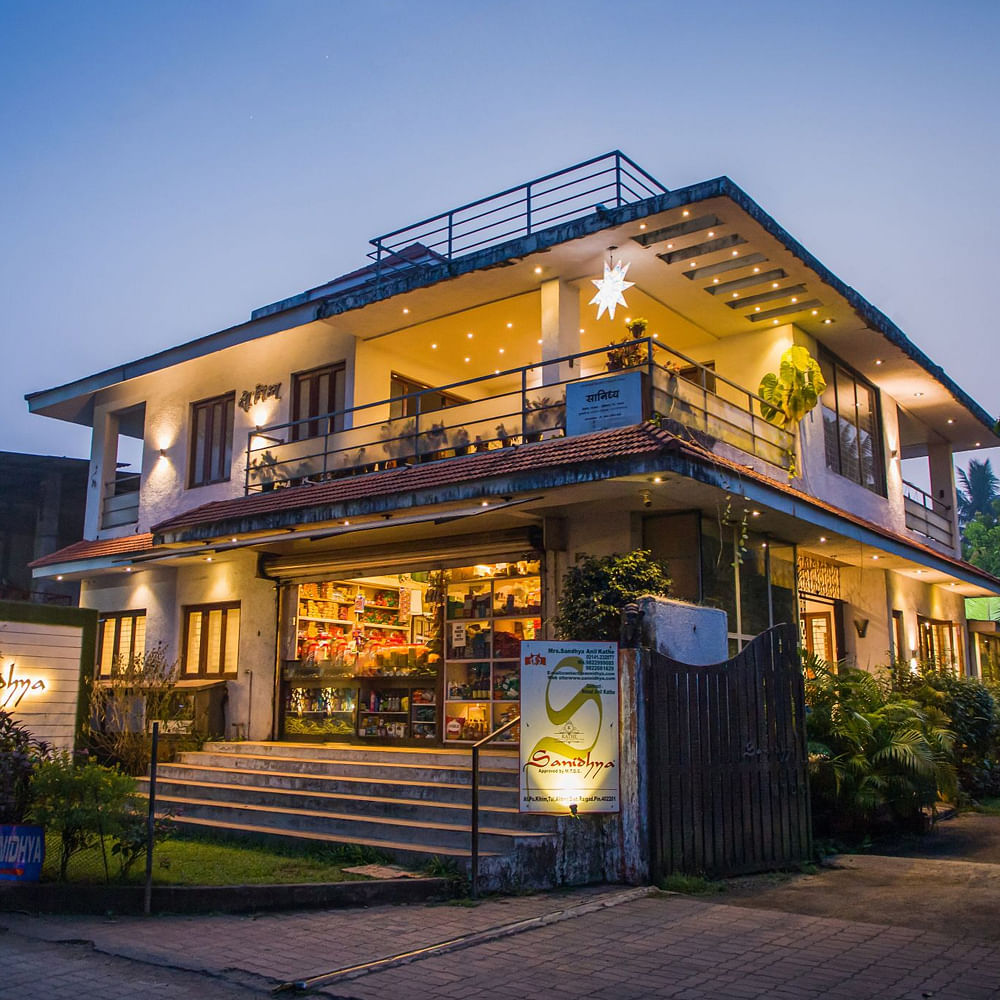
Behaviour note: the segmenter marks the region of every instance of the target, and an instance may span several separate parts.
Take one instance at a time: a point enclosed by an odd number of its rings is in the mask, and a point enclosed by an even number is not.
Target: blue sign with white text
[[[39,826],[13,825],[0,825],[0,881],[39,881],[45,852],[44,829]]]

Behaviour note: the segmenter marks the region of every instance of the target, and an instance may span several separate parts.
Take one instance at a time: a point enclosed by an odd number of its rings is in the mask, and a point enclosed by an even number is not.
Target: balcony
[[[751,456],[787,472],[794,453],[794,436],[760,417],[757,395],[718,375],[715,371],[648,338],[629,342],[624,358],[620,347],[611,346],[510,369],[340,411],[256,429],[248,436],[245,493],[317,482],[423,462],[442,460],[566,436],[566,387],[586,382],[599,392],[601,380],[620,372],[639,372],[641,379],[641,411],[636,420],[653,418],[663,427],[685,435],[704,448],[743,463]],[[608,364],[619,366],[609,373]]]
[[[108,529],[138,522],[140,474],[134,473],[118,473],[113,481],[104,484],[102,504],[101,529]]]
[[[905,523],[906,527],[953,551],[955,544],[954,529],[951,506],[942,503],[919,487],[904,480],[903,484]]]

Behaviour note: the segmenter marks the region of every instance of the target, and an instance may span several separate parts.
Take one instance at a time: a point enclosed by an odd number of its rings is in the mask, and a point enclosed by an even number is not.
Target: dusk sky
[[[252,309],[363,265],[370,237],[618,147],[671,189],[726,173],[835,272],[882,310],[993,414],[1000,412],[1000,369],[993,307],[1000,201],[997,197],[1000,3],[983,1],[681,4],[670,2],[306,2],[56,2],[0,0],[0,319],[5,355],[0,375],[3,428],[0,450],[87,456],[88,430],[28,414],[23,396],[244,321]]]

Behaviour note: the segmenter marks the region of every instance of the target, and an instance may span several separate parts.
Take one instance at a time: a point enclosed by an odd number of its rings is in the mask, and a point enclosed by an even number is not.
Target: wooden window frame
[[[418,413],[430,413],[468,402],[469,401],[448,392],[437,390],[433,387],[394,370],[390,375],[390,419],[412,418]],[[440,398],[441,406],[427,408],[421,404],[429,397],[414,397],[410,394],[420,392],[436,392]],[[397,395],[393,393],[393,387],[400,382],[405,391]],[[403,412],[396,412],[396,401],[407,403]]]
[[[320,366],[292,374],[291,425],[291,440],[299,441],[343,430],[344,418],[335,405],[337,395],[336,384],[338,376],[341,381],[341,397],[346,393],[346,364],[342,361]],[[319,381],[324,374],[331,378],[332,406],[329,394],[325,402],[319,398]],[[308,386],[308,405],[303,406],[303,390]],[[323,420],[329,413],[337,413],[332,422]]]
[[[98,679],[107,680],[114,676],[116,663],[122,654],[121,645],[122,622],[127,619],[131,619],[128,655],[130,661],[139,653],[145,653],[145,630],[146,608],[116,612],[101,613],[98,620],[97,657],[95,665],[95,674]],[[103,659],[106,632],[109,624],[115,629],[112,647],[111,662],[106,668]],[[137,650],[135,641],[137,620],[143,619],[143,648]]]
[[[820,398],[821,418],[823,409],[829,410],[836,415],[838,429],[836,447],[836,456],[832,456],[824,422],[824,444],[827,465],[832,471],[880,496],[887,497],[887,481],[883,435],[883,422],[881,408],[881,396],[877,387],[831,352],[823,350],[820,355],[820,361],[830,374],[827,389]],[[872,434],[872,461],[875,483],[870,485],[864,481],[863,468],[860,451],[860,430],[858,422],[856,405],[842,406],[839,396],[838,374],[852,381],[856,403],[859,387],[871,393],[874,426]],[[846,473],[840,433],[840,421],[850,424],[854,429],[859,443],[858,466],[859,474],[857,478]],[[833,408],[826,405],[823,397],[832,389]]]
[[[194,402],[191,406],[190,454],[188,484],[192,488],[229,481],[231,476],[235,415],[235,391]],[[202,469],[198,469],[198,417],[202,411],[210,413],[207,425],[209,432],[201,463]],[[215,418],[211,414],[216,408],[221,408],[221,442],[214,441]]]
[[[238,674],[238,668],[228,672],[224,670],[226,661],[228,612],[235,610],[241,613],[241,601],[230,601],[184,606],[182,610],[182,648],[180,664],[180,675],[182,679],[200,678],[223,679],[234,679]],[[223,611],[220,634],[219,657],[220,670],[216,671],[208,671],[209,658],[208,641],[209,631],[207,627],[208,615],[214,611]],[[201,615],[199,659],[197,671],[188,670],[189,646],[192,618],[196,615]],[[238,624],[236,638],[238,663],[239,626]],[[240,626],[242,623],[242,614],[240,614]]]

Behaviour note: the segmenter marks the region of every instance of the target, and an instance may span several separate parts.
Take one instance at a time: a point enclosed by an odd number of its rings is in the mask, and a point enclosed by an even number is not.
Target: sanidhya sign
[[[585,381],[566,384],[566,435],[572,436],[639,423],[643,420],[642,373],[637,370]]]
[[[541,813],[592,812],[619,812],[619,706],[618,645],[612,642],[564,642],[522,641],[521,650],[520,811]]]

